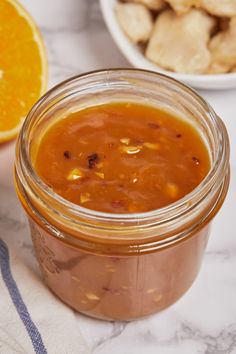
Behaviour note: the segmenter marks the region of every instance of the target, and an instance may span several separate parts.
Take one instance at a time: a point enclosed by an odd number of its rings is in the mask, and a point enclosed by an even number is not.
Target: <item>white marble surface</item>
[[[77,324],[94,354],[161,354],[236,354],[236,231],[235,218],[236,182],[236,90],[232,91],[216,92],[200,92],[212,105],[225,122],[231,138],[231,160],[232,176],[230,190],[223,208],[215,219],[209,243],[201,271],[195,283],[186,295],[174,305],[161,313],[142,320],[129,323],[100,322],[77,314]],[[119,52],[106,29],[96,0],[21,0],[39,24],[46,42],[48,52],[50,76],[49,87],[70,76],[90,70],[101,68],[128,66],[126,61]],[[12,180],[12,170],[14,155],[14,142],[0,148],[0,222],[1,234],[10,239],[17,233],[23,238],[22,243],[26,245],[26,257],[30,249],[23,213],[14,192]],[[1,204],[3,197],[7,202]]]

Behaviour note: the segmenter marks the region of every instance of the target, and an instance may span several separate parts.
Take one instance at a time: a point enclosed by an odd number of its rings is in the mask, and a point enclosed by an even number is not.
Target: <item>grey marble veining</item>
[[[221,92],[202,92],[226,123],[231,139],[231,149],[232,153],[231,164],[232,175],[229,195],[225,204],[214,222],[209,244],[204,259],[202,269],[196,281],[186,295],[170,308],[160,313],[138,321],[128,323],[124,322],[104,322],[88,318],[77,314],[77,323],[91,349],[93,354],[154,354],[236,354],[236,241],[235,212],[236,190],[236,131],[235,104],[236,90]],[[130,66],[116,47],[104,24],[97,0],[21,0],[39,24],[46,42],[49,62],[49,87],[71,76],[87,71],[101,68]],[[24,260],[34,271],[40,277],[37,265],[34,259],[32,246],[25,217],[14,192],[12,174],[12,166],[14,158],[14,144],[10,144],[0,149],[0,166],[5,166],[0,171],[0,234],[2,238],[7,238],[12,248],[20,249]]]

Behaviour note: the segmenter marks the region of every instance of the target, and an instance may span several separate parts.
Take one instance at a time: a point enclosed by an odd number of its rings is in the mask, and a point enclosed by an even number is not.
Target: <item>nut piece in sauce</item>
[[[130,139],[128,138],[124,138],[120,139],[120,141],[122,144],[129,145],[130,141]]]
[[[135,176],[132,180],[132,183],[137,183],[138,182],[138,178],[136,177]]]
[[[72,181],[78,180],[83,178],[84,177],[84,173],[80,170],[77,168],[73,168],[75,169],[71,170],[67,177],[67,180]]]
[[[145,6],[141,4],[131,3],[118,3],[116,7],[116,12],[118,21],[122,29],[132,42],[136,43],[141,42],[146,42],[149,38],[152,30],[153,24],[151,15],[149,11]]]
[[[214,36],[210,42],[209,47],[212,55],[212,59],[211,64],[209,69],[209,73],[225,73],[233,69],[236,65],[236,16],[230,20],[229,30],[224,31],[219,33]]]
[[[151,10],[157,11],[162,9],[164,8],[166,4],[164,0],[128,0],[128,2],[143,4],[144,5]]]
[[[167,0],[167,1],[171,6],[177,14],[182,14],[188,12],[192,6],[196,6],[200,5],[200,1],[202,0]]]
[[[234,0],[200,0],[200,7],[204,9],[211,14],[218,16],[220,16],[231,17],[236,16],[236,1]]]
[[[125,153],[131,155],[139,153],[141,150],[141,146],[122,146],[119,148],[120,152]]]
[[[215,20],[201,10],[193,9],[186,14],[178,16],[171,10],[164,11],[157,19],[146,51],[146,57],[158,65],[159,65],[167,69],[182,73],[193,73],[191,74],[205,73],[209,66],[211,58],[210,53],[207,47],[211,31],[215,24]]]

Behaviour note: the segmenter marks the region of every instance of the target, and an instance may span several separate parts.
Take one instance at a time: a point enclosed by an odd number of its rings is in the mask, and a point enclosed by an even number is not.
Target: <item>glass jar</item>
[[[79,312],[98,318],[108,320],[131,320],[157,312],[172,304],[186,292],[193,282],[199,270],[208,238],[210,224],[225,199],[229,182],[229,144],[228,137],[224,124],[207,103],[195,92],[181,83],[163,75],[141,70],[118,69],[93,72],[70,79],[52,89],[36,103],[26,119],[18,139],[16,150],[15,175],[16,190],[28,217],[35,251],[44,279],[49,288],[64,302]],[[155,106],[172,112],[193,124],[202,136],[210,155],[211,169],[203,181],[190,193],[176,202],[160,209],[144,213],[128,214],[112,214],[90,210],[74,204],[60,197],[39,178],[34,169],[34,157],[41,138],[49,126],[70,113],[87,107],[117,101],[136,101]]]

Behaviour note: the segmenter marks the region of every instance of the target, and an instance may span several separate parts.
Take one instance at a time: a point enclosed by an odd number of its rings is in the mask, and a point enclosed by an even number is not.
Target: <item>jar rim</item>
[[[82,218],[83,223],[101,222],[105,228],[107,223],[116,223],[128,225],[141,224],[155,225],[164,223],[167,219],[169,221],[180,215],[181,215],[201,202],[202,198],[212,191],[217,183],[217,189],[223,181],[227,173],[229,160],[229,153],[226,147],[229,144],[227,132],[223,122],[216,114],[212,108],[196,91],[184,84],[174,79],[162,74],[150,71],[139,69],[127,69],[118,69],[98,70],[75,76],[66,80],[49,90],[33,107],[26,118],[18,138],[17,146],[16,150],[20,163],[16,163],[16,170],[22,184],[26,186],[26,179],[30,179],[29,182],[32,188],[43,191],[43,194],[47,199],[52,200],[69,212],[69,218]],[[43,182],[34,170],[27,145],[27,135],[34,119],[40,106],[44,104],[50,99],[51,95],[55,96],[63,88],[70,85],[78,84],[81,79],[99,76],[109,77],[115,73],[120,76],[144,75],[149,79],[157,79],[169,84],[177,90],[186,92],[197,101],[204,110],[208,120],[214,129],[217,151],[215,158],[208,173],[199,185],[189,193],[182,198],[173,203],[161,208],[145,212],[121,214],[104,212],[88,209],[67,200],[57,194]]]

